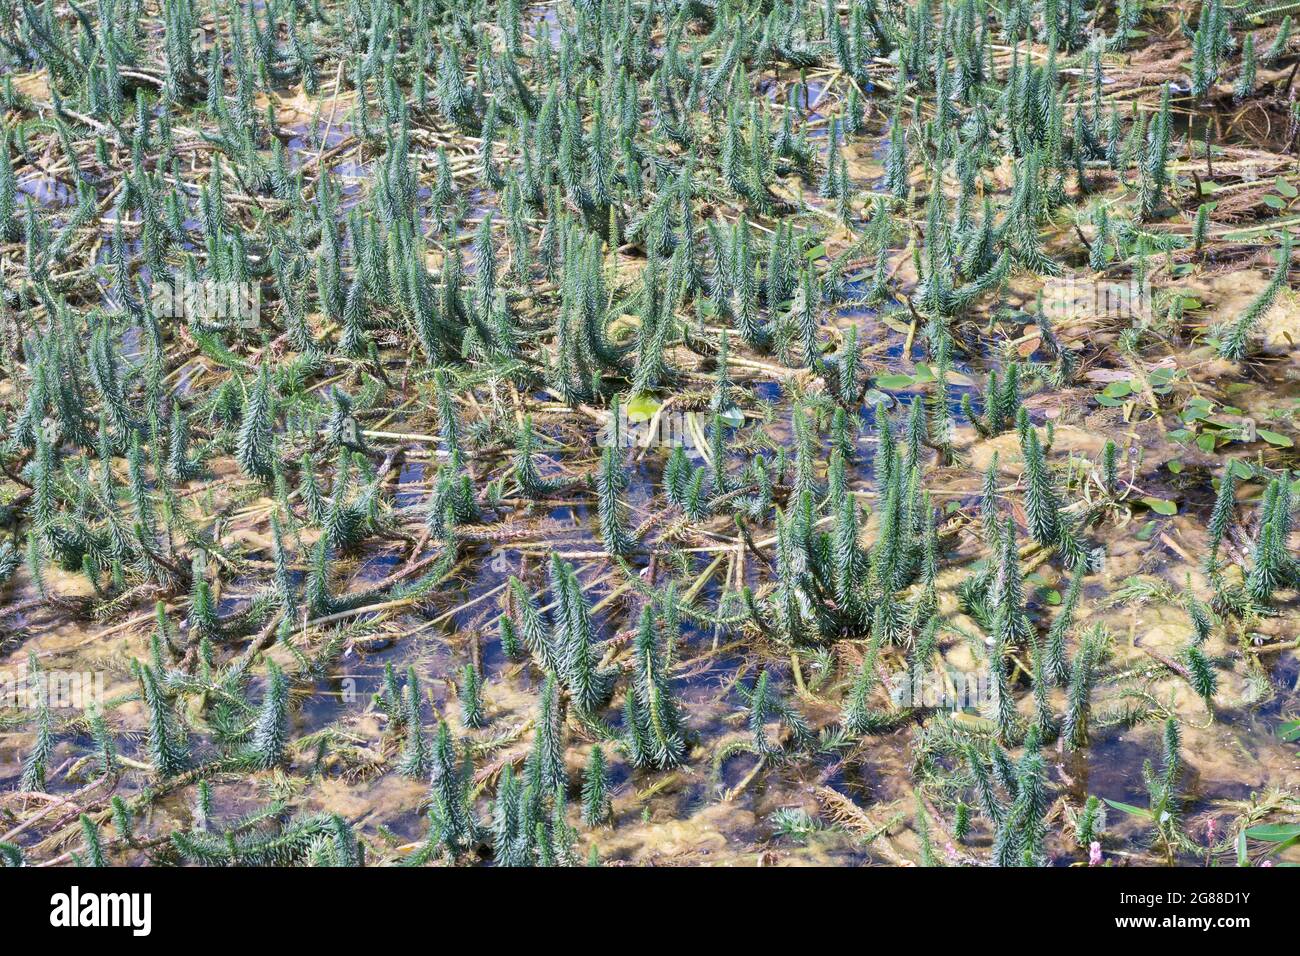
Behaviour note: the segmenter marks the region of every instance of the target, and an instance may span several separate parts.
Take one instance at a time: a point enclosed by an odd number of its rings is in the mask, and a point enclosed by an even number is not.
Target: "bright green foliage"
[[[1074,622],[1082,591],[1086,565],[1080,562],[1075,568],[1061,605],[1044,641],[1044,663],[1046,681],[1058,686],[1064,685],[1069,678],[1069,670],[1066,660],[1066,641]]]
[[[1218,676],[1206,655],[1199,647],[1189,646],[1184,651],[1184,662],[1187,669],[1191,686],[1204,701],[1209,708],[1218,689]]]
[[[137,662],[135,666],[136,675],[141,685],[143,699],[148,712],[148,752],[155,772],[163,778],[172,777],[184,771],[189,763],[188,749],[172,704],[160,689],[157,677],[148,665],[142,665]]]
[[[582,821],[586,826],[593,827],[609,824],[612,820],[612,806],[609,794],[609,785],[608,774],[603,748],[598,744],[592,747],[584,772],[582,791]]]
[[[267,661],[267,679],[263,700],[254,729],[248,756],[249,762],[260,769],[269,769],[282,763],[289,730],[288,699],[288,682],[280,668],[272,661]]]
[[[1266,604],[1276,590],[1297,580],[1300,569],[1295,558],[1291,555],[1288,544],[1291,527],[1292,497],[1290,480],[1289,475],[1269,481],[1262,501],[1251,566],[1246,576],[1245,589],[1250,598],[1258,604]]]
[[[530,759],[533,763],[536,783],[547,792],[567,789],[568,777],[565,762],[564,718],[557,680],[553,675],[548,675],[541,696],[536,721],[533,749]]]
[[[42,633],[77,619],[92,637],[142,648],[133,691],[66,719],[48,698],[14,718],[24,790],[76,786],[80,825],[50,814],[0,845],[3,864],[158,860],[221,866],[471,863],[530,866],[578,863],[576,822],[610,824],[612,764],[696,782],[739,752],[755,757],[729,795],[765,793],[774,832],[794,854],[861,829],[842,782],[906,749],[917,862],[938,864],[951,818],[960,863],[1040,864],[1065,841],[1100,837],[1101,803],[1074,793],[1052,814],[1059,747],[1068,779],[1118,730],[1136,735],[1193,691],[1209,709],[1283,645],[1300,570],[1292,544],[1294,422],[1269,392],[1286,363],[1246,360],[1285,346],[1292,247],[1293,173],[1274,156],[1286,125],[1253,122],[1281,103],[1295,45],[1290,11],[1205,0],[1182,12],[1139,0],[901,3],[774,0],[346,3],[21,3],[0,42],[0,353],[7,385],[0,397],[0,633],[33,643],[50,671],[68,666],[65,643]],[[429,780],[429,840],[410,854],[367,817],[288,816],[284,800],[319,804],[321,783],[379,775]],[[1147,773],[1158,844],[1173,857],[1201,856],[1177,828],[1177,727],[1169,729],[1164,771]],[[1112,646],[1096,620],[1163,620],[1172,606],[1192,623],[1186,647]],[[990,726],[919,692],[953,692],[956,674],[987,683]],[[222,819],[223,789],[258,776],[272,799],[237,819]],[[1185,76],[1142,78],[1144,58],[1123,56],[1155,37]],[[370,708],[344,708],[377,653],[390,658]],[[1205,274],[1227,270],[1255,297],[1235,310]],[[637,799],[658,824],[680,788],[651,786]],[[586,756],[579,811],[569,786],[568,742]],[[1226,455],[1211,506],[1205,462]],[[1090,545],[1121,536],[1113,568]],[[99,773],[118,786],[117,799],[83,786]],[[450,713],[432,738],[425,699]],[[729,731],[708,709],[736,704]],[[294,718],[290,690],[316,698]]]
[[[1217,569],[1219,551],[1227,531],[1234,519],[1235,504],[1236,479],[1230,464],[1221,474],[1213,508],[1211,512],[1207,528],[1208,548],[1204,565],[1207,570]]]
[[[1092,692],[1104,647],[1104,633],[1093,629],[1081,640],[1071,665],[1066,693],[1067,703],[1062,732],[1066,745],[1071,749],[1080,749],[1087,745]]]
[[[1037,543],[1045,547],[1057,544],[1061,537],[1061,503],[1053,487],[1044,451],[1035,429],[1031,425],[1021,435],[1021,446],[1024,463],[1023,478],[1026,486],[1024,504],[1031,535]]]
[[[549,656],[558,666],[558,675],[571,695],[575,708],[583,714],[592,714],[607,702],[613,691],[614,672],[599,668],[594,648],[597,638],[596,630],[589,607],[574,567],[553,554],[550,566],[551,591],[555,606],[552,617],[554,624],[550,645],[552,649]],[[525,640],[532,650],[533,642],[525,628]]]
[[[771,684],[769,671],[764,670],[751,688],[743,692],[749,703],[748,723],[756,751],[761,754],[771,755],[779,752],[783,748],[772,743],[767,727],[769,721],[776,720],[780,729],[786,736],[790,745],[796,748],[805,747],[811,743],[813,736],[811,730],[802,716],[795,708],[782,698],[780,694]]]
[[[1115,496],[1118,490],[1119,481],[1118,470],[1118,450],[1114,441],[1109,438],[1103,448],[1101,467],[1101,481],[1103,489],[1108,495]]]
[[[1013,787],[1011,804],[998,824],[993,847],[993,863],[999,866],[1039,866],[1045,863],[1044,839],[1045,835],[1044,817],[1049,806],[1049,797],[1046,787],[1045,761],[1039,751],[1039,742],[1036,731],[1031,730],[1024,748],[1024,754],[1014,768],[1013,775],[1009,781]]]
[[[1095,795],[1089,795],[1076,821],[1075,830],[1077,845],[1086,848],[1100,836],[1100,826],[1102,815],[1101,801]]]
[[[870,704],[870,695],[878,683],[877,665],[878,647],[874,642],[864,657],[846,697],[840,718],[840,723],[848,732],[858,735],[869,733],[884,723],[884,716],[874,710]]]
[[[532,498],[543,497],[556,491],[564,486],[565,482],[558,480],[546,480],[541,477],[535,460],[536,446],[531,417],[525,416],[519,435],[514,466],[515,479],[522,495]]]
[[[273,477],[274,440],[269,367],[264,364],[259,370],[257,378],[246,399],[238,437],[236,458],[243,472],[250,477],[268,481]]]
[[[524,793],[511,765],[507,764],[503,769],[500,777],[494,802],[491,827],[494,861],[500,866],[528,866],[532,864],[532,850],[533,830],[523,830],[524,800],[533,796]]]
[[[98,828],[95,822],[85,813],[80,813],[79,819],[84,845],[85,858],[81,865],[96,867],[103,867],[107,865]]]
[[[409,667],[401,697],[403,713],[401,724],[405,729],[406,737],[402,754],[398,764],[398,771],[405,776],[420,780],[427,777],[430,771],[430,755],[422,719],[422,699],[415,667]]]
[[[681,764],[686,756],[685,730],[679,707],[673,696],[663,655],[659,626],[652,607],[648,604],[642,611],[635,641],[635,662],[631,685],[626,693],[625,708],[625,742],[630,760],[636,766],[668,770]]]
[[[1202,97],[1208,93],[1219,77],[1220,59],[1231,48],[1232,40],[1229,31],[1229,18],[1222,0],[1204,0],[1201,6],[1196,30],[1192,37],[1191,90],[1193,96]]]
[[[1162,741],[1162,763],[1158,772],[1149,760],[1143,762],[1143,778],[1148,792],[1149,812],[1159,840],[1171,852],[1182,840],[1181,824],[1182,798],[1178,788],[1184,767],[1181,751],[1181,731],[1175,718],[1170,716],[1165,723]]]
[[[1278,266],[1268,284],[1235,320],[1221,328],[1218,333],[1218,353],[1224,358],[1242,362],[1247,356],[1250,337],[1256,326],[1272,306],[1282,289],[1287,286],[1287,275],[1290,262],[1293,239],[1289,232],[1284,232],[1278,255]]]
[[[470,791],[473,781],[473,769],[468,750],[459,756],[446,721],[440,722],[434,747],[431,791],[430,828],[430,846],[441,848],[455,859],[467,852],[479,838],[479,825],[470,802]]]
[[[458,691],[461,708],[461,721],[463,728],[472,729],[483,727],[487,723],[482,696],[482,678],[472,662],[466,664],[462,672],[462,677]]]
[[[24,759],[21,779],[19,786],[22,791],[35,792],[46,792],[46,776],[54,751],[54,741],[48,695],[43,688],[38,660],[34,652],[29,652],[27,677],[36,696],[36,732],[33,746]]]
[[[601,538],[607,552],[612,556],[623,557],[631,551],[633,543],[626,526],[626,507],[621,497],[621,493],[627,485],[627,476],[618,449],[612,445],[608,445],[602,450],[601,461],[596,480]]]

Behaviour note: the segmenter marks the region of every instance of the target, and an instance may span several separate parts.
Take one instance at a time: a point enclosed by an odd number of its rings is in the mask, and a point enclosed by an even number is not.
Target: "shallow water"
[[[1085,535],[1106,557],[1087,581],[1076,630],[1102,623],[1111,637],[1094,694],[1088,746],[1045,748],[1049,863],[1072,866],[1088,859],[1064,822],[1090,795],[1141,809],[1149,801],[1143,763],[1160,760],[1162,720],[1176,715],[1183,730],[1182,818],[1188,844],[1168,854],[1142,817],[1112,806],[1105,811],[1104,852],[1116,864],[1228,862],[1236,852],[1219,844],[1231,830],[1262,819],[1291,819],[1299,809],[1300,750],[1278,732],[1300,710],[1300,660],[1295,649],[1257,653],[1257,646],[1295,638],[1296,593],[1276,594],[1277,615],[1252,622],[1249,634],[1217,626],[1205,648],[1220,680],[1211,711],[1161,658],[1176,659],[1192,633],[1179,593],[1211,590],[1200,564],[1216,476],[1227,454],[1281,468],[1297,464],[1287,444],[1229,442],[1211,452],[1169,437],[1187,400],[1205,393],[1287,436],[1296,433],[1300,381],[1287,329],[1295,327],[1296,303],[1288,289],[1268,322],[1270,358],[1243,373],[1208,356],[1204,347],[1158,330],[1137,362],[1145,375],[1172,366],[1185,373],[1155,414],[1134,397],[1118,406],[1097,401],[1104,385],[1134,374],[1113,347],[1116,331],[1095,320],[1056,330],[1080,354],[1081,372],[1059,388],[1039,376],[1025,383],[1024,404],[1035,427],[1052,423],[1051,464],[1095,463],[1108,436],[1125,445],[1123,497],[1100,505]],[[416,675],[428,729],[445,719],[474,762],[472,806],[487,821],[503,767],[521,768],[531,748],[543,675],[528,659],[507,657],[497,633],[508,578],[518,575],[541,606],[551,601],[545,571],[552,553],[573,562],[597,630],[596,657],[627,673],[639,607],[674,580],[706,614],[737,613],[741,588],[770,586],[773,575],[727,519],[666,535],[682,516],[660,494],[668,449],[655,446],[625,462],[630,523],[656,545],[628,559],[632,580],[604,558],[598,511],[586,481],[596,463],[592,419],[576,417],[541,388],[533,395],[542,479],[581,479],[549,501],[510,497],[495,519],[467,533],[454,572],[420,601],[315,624],[295,619],[289,643],[270,643],[264,655],[294,675],[287,765],[259,773],[219,772],[210,778],[213,818],[228,824],[279,799],[295,813],[337,812],[361,835],[376,862],[400,862],[428,835],[429,782],[404,778],[393,769],[402,743],[381,702],[387,668]],[[580,829],[579,851],[595,846],[604,862],[637,864],[915,864],[925,857],[916,803],[923,795],[938,859],[956,863],[986,862],[994,835],[984,819],[961,841],[950,835],[959,761],[924,738],[949,719],[959,743],[988,739],[982,707],[921,709],[850,745],[791,748],[764,756],[732,745],[753,740],[745,692],[763,670],[815,731],[833,731],[865,647],[860,635],[824,648],[778,646],[743,628],[685,621],[670,653],[669,684],[684,713],[689,759],[678,770],[634,770],[608,741],[615,826]],[[931,465],[924,476],[942,521],[939,656],[948,679],[978,678],[988,649],[979,624],[958,608],[956,583],[989,556],[979,530],[981,476],[997,451],[999,494],[1008,513],[1025,526],[1021,449],[1014,431],[985,439],[966,416],[963,395],[980,418],[989,373],[1007,374],[1009,343],[1023,363],[1050,363],[1052,355],[1028,329],[1040,280],[1017,273],[996,303],[1009,311],[995,332],[970,318],[958,330],[945,404],[956,426],[955,463]],[[47,670],[103,673],[119,754],[147,772],[148,716],[129,662],[150,660],[151,603],[142,596],[97,611],[85,576],[49,569],[45,586],[62,604],[46,605],[21,571],[3,598],[15,610],[0,622],[0,671],[23,674],[29,653]],[[894,250],[893,303],[847,301],[833,306],[822,332],[856,329],[874,385],[861,409],[848,483],[860,503],[879,511],[872,401],[884,402],[901,433],[907,404],[931,394],[929,345],[901,304],[918,286],[902,239]],[[373,538],[339,559],[333,581],[341,592],[360,593],[437,552],[420,534],[439,458],[437,414],[425,395],[406,405],[384,398],[382,431],[419,438],[374,440],[381,451],[394,441],[416,447],[389,478],[385,505],[403,537]],[[190,517],[222,547],[217,612],[229,620],[249,609],[268,578],[271,499],[219,484],[238,475],[222,453]],[[344,213],[365,203],[382,154],[358,145],[351,103],[296,96],[279,113],[291,170],[307,170],[326,154]],[[791,409],[805,394],[820,398],[817,376],[738,347],[732,383],[749,418],[729,432],[729,470],[736,475],[755,454],[793,448]],[[91,781],[94,741],[76,710],[57,711],[49,793],[69,796]],[[1267,279],[1266,268],[1163,277],[1171,287],[1201,296],[1219,319],[1244,309]],[[29,713],[0,710],[0,790],[15,791],[36,735]],[[143,842],[198,825],[192,786],[161,796],[137,825]],[[809,211],[790,216],[801,229],[827,231],[827,260],[849,246],[867,211],[860,202],[848,226],[827,224],[835,205],[799,186]],[[855,184],[879,191],[886,148],[878,114],[846,149]],[[801,119],[819,154],[841,91],[832,75],[811,78]],[[1046,626],[1068,583],[1058,565],[1035,565],[1025,586],[1029,613]],[[75,841],[74,820],[21,830],[14,839],[38,860],[56,859]],[[574,717],[565,727],[572,804],[597,733]],[[483,674],[487,726],[467,730],[457,690],[470,663]],[[18,188],[57,217],[76,195],[60,180],[25,175]],[[462,240],[496,200],[461,171]],[[147,346],[139,326],[121,331],[121,359],[128,378],[140,375]],[[688,378],[682,390],[703,432],[709,428],[708,373]],[[202,707],[187,713],[196,764],[217,758]],[[468,456],[477,491],[506,468],[508,453]],[[556,44],[566,29],[555,4],[531,8],[526,37],[543,25]],[[302,587],[316,531],[294,528],[293,587]],[[0,834],[17,827],[39,804],[15,793],[0,807]],[[883,649],[881,708],[905,668],[904,648]],[[202,358],[173,382],[182,396],[223,373]],[[102,266],[93,283],[105,305],[112,306],[110,258],[102,242],[89,264]],[[174,861],[161,850],[118,846],[112,862]],[[267,692],[266,670],[256,665],[238,693],[254,706]],[[1164,591],[1118,604],[1109,598],[1135,578]],[[643,259],[614,253],[609,271],[630,284]],[[1019,713],[1032,720],[1031,682],[1021,668],[1014,686]],[[778,104],[797,74],[787,71],[757,90]],[[115,792],[133,798],[145,791],[147,775],[127,772]],[[412,358],[385,345],[383,358],[394,382]],[[469,390],[478,408],[498,401],[496,381]],[[1052,243],[1080,259],[1073,231],[1060,224]],[[217,648],[221,665],[239,658],[246,635]],[[1258,504],[1260,485],[1239,487],[1243,516]],[[761,556],[773,554],[772,527],[753,527]],[[814,828],[786,833],[790,810],[806,813]],[[863,517],[864,542],[879,534],[876,513]],[[618,728],[623,681],[606,716]],[[1177,502],[1176,515],[1159,514],[1151,502]],[[1064,690],[1051,690],[1054,713],[1066,708]],[[349,375],[331,363],[319,380]],[[1005,200],[1010,180],[990,184]],[[1281,857],[1300,864],[1300,847]]]

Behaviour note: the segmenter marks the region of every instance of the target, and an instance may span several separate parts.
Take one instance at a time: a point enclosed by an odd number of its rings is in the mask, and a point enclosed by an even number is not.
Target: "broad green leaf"
[[[1267,824],[1246,829],[1245,833],[1248,838],[1265,842],[1281,842],[1300,838],[1300,824]]]
[[[1131,815],[1142,817],[1149,820],[1153,819],[1153,815],[1149,810],[1106,798],[1103,798],[1104,802],[1114,808],[1122,811]]]
[[[662,405],[655,397],[647,394],[642,394],[634,397],[627,402],[625,407],[629,421],[636,422],[646,421],[652,418]]]
[[[719,418],[730,427],[737,428],[744,422],[744,413],[734,406],[719,414]]]
[[[910,388],[917,383],[911,375],[896,373],[894,374],[889,374],[878,377],[875,381],[876,387],[887,390],[897,390]]]

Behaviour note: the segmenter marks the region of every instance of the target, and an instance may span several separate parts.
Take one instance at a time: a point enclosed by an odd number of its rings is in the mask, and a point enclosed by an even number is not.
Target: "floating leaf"
[[[1163,389],[1172,384],[1177,374],[1175,370],[1167,367],[1152,369],[1148,377],[1150,383],[1155,390]]]
[[[1248,838],[1266,842],[1282,842],[1300,838],[1300,824],[1268,824],[1245,829],[1245,833]]]
[[[881,376],[875,379],[875,383],[878,388],[889,390],[900,390],[910,388],[916,384],[914,377],[907,374],[896,373]]]
[[[657,411],[662,407],[662,403],[650,395],[642,394],[634,397],[627,402],[625,407],[629,421],[636,422],[646,421],[652,418]]]
[[[734,406],[720,413],[719,417],[724,423],[733,428],[739,427],[744,422],[744,413]]]
[[[1152,819],[1153,815],[1149,810],[1106,798],[1103,798],[1104,802],[1114,808],[1129,814],[1147,819]]]

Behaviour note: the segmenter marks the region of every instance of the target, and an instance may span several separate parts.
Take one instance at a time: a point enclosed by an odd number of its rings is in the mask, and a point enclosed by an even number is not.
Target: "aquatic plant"
[[[582,820],[585,825],[592,827],[608,824],[612,817],[612,807],[610,799],[607,765],[602,747],[598,744],[592,747],[583,775],[582,798]]]
[[[23,2],[0,32],[0,418],[0,658],[38,641],[38,681],[90,656],[132,662],[129,683],[66,715],[52,687],[4,720],[22,758],[22,791],[77,789],[75,816],[22,802],[0,862],[573,865],[586,858],[653,860],[653,827],[763,786],[780,852],[927,864],[1040,865],[1142,840],[1102,820],[1103,799],[1055,790],[1046,747],[1086,762],[1122,729],[1248,713],[1281,694],[1300,567],[1293,545],[1295,419],[1273,393],[1288,334],[1295,175],[1281,158],[1295,43],[1288,10],[1122,0],[1100,18],[1079,0],[902,4],[737,0],[421,3],[134,4],[100,0],[70,13]],[[1155,839],[1171,862],[1202,861],[1179,821],[1178,769],[1203,757],[1168,724],[1163,769],[1147,774]],[[386,806],[346,820],[331,810],[340,788],[402,776],[430,783],[426,800],[378,782]],[[642,822],[620,810],[618,849],[605,846],[613,786],[631,774]],[[1119,640],[1136,620],[1190,623],[1187,641]],[[882,771],[903,781],[901,807],[844,782]],[[1238,831],[1295,808],[1283,792],[1233,821]],[[269,800],[232,820],[223,810],[249,777]],[[707,764],[716,785],[683,802],[680,788]],[[763,853],[767,831],[735,837],[724,852]],[[428,837],[414,846],[394,838],[427,810]],[[193,820],[155,811],[174,798]]]
[[[632,682],[625,695],[624,713],[626,736],[624,740],[630,761],[635,765],[668,769],[682,764],[686,755],[685,731],[679,706],[672,694],[663,660],[659,627],[651,606],[647,605],[642,611],[635,642],[636,659]]]
[[[248,759],[255,766],[261,769],[268,769],[281,763],[284,757],[284,750],[288,736],[288,683],[282,671],[273,661],[268,661],[266,687],[250,745]]]

